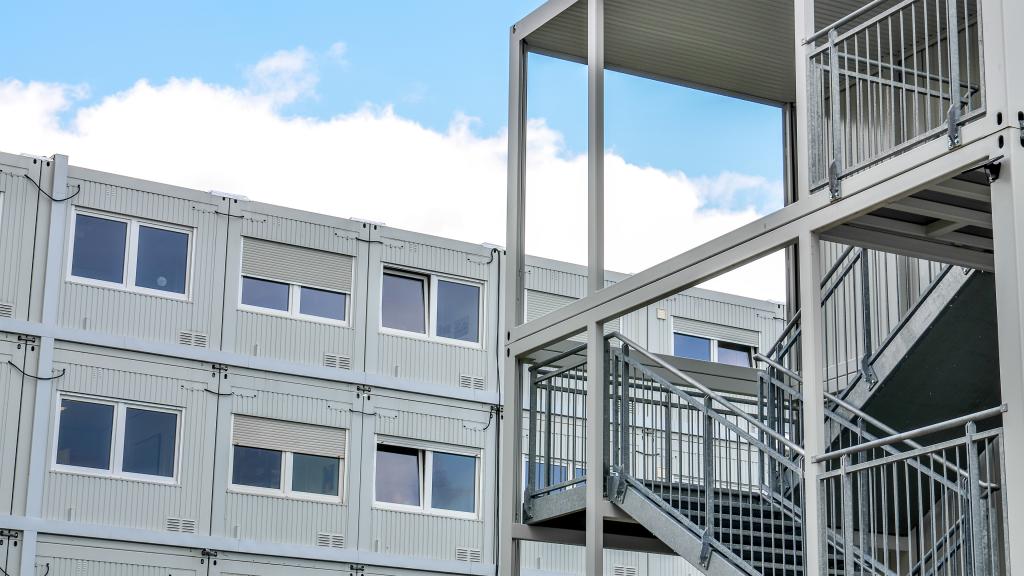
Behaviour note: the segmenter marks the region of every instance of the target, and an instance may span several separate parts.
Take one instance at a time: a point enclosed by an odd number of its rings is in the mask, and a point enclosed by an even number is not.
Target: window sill
[[[479,515],[475,513],[465,513],[432,509],[426,509],[421,507],[387,503],[381,502],[374,502],[372,508],[376,510],[391,512],[405,512],[430,517],[437,517],[463,520],[480,521]]]
[[[484,347],[478,342],[471,342],[434,336],[430,336],[422,333],[406,331],[392,328],[380,327],[378,332],[383,335],[401,337],[424,342],[439,344],[448,345],[475,350],[484,350]]]
[[[181,294],[145,288],[135,287],[130,287],[124,284],[118,284],[74,276],[70,276],[66,278],[67,283],[96,288],[103,288],[123,293],[156,297],[179,302],[192,303],[189,294]]]
[[[287,493],[281,490],[257,488],[258,487],[249,487],[231,484],[228,488],[226,492],[233,494],[268,497],[290,501],[318,503],[339,505],[342,506],[346,505],[341,497],[329,496],[320,496],[312,494],[293,492]]]
[[[176,487],[182,487],[177,478],[125,473],[116,473],[104,470],[54,464],[50,470],[53,473],[65,474],[73,476],[81,476],[114,480],[123,480],[163,486]]]
[[[297,314],[292,313],[269,308],[264,308],[250,305],[240,304],[237,310],[246,312],[278,318],[292,320],[341,328],[352,329],[351,325],[346,321],[341,321],[309,315]]]

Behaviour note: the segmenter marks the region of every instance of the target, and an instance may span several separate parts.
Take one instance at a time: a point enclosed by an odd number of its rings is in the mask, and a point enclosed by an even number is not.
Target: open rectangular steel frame
[[[955,246],[913,242],[898,234],[877,233],[873,247],[995,271],[999,321],[1000,376],[1003,400],[1009,408],[1002,421],[1008,440],[1024,440],[1024,249],[1024,74],[1012,74],[1010,63],[1024,51],[1024,39],[1011,25],[1024,21],[1024,4],[1016,0],[982,0],[987,114],[962,128],[960,144],[951,148],[942,140],[929,141],[845,179],[841,198],[810,193],[807,181],[807,146],[806,58],[810,48],[801,41],[814,33],[814,0],[794,0],[796,103],[777,103],[787,111],[784,147],[788,206],[604,289],[604,0],[550,0],[512,27],[510,34],[508,168],[506,330],[504,410],[502,449],[505,482],[501,486],[499,574],[519,574],[519,541],[532,539],[586,545],[586,574],[603,574],[604,518],[621,514],[604,498],[602,482],[587,482],[585,534],[532,528],[521,523],[519,465],[521,450],[522,362],[534,351],[577,334],[587,334],[588,380],[603,381],[603,323],[784,248],[796,256],[789,288],[791,311],[800,303],[820,300],[819,239],[837,227],[971,169],[998,162],[1002,171],[991,185],[994,254],[983,255]],[[588,296],[534,321],[524,324],[525,183],[529,35],[578,2],[587,2],[588,132]],[[814,457],[824,452],[820,316],[808,314],[803,321],[802,360],[806,401],[806,479],[816,479],[821,470]],[[588,398],[588,470],[603,470],[602,406],[596,393]],[[1009,542],[1024,540],[1024,489],[1008,493]],[[805,568],[819,566],[822,550],[815,513],[806,515]],[[1024,452],[1006,452],[1007,485],[1024,487]],[[806,482],[807,506],[817,506],[817,481]],[[1011,566],[1024,567],[1024,547],[1011,550]]]

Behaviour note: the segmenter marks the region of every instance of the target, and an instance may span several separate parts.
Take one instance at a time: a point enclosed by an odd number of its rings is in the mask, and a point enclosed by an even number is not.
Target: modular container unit
[[[42,514],[47,519],[72,523],[113,526],[174,533],[197,534],[209,533],[214,440],[217,423],[218,373],[198,362],[58,341],[54,354],[54,366],[59,375],[54,382],[46,456],[46,472]]]
[[[361,516],[370,520],[360,526],[361,545],[374,552],[473,563],[490,562],[493,557],[494,514],[497,491],[497,417],[495,411],[475,403],[429,398],[410,393],[379,389],[365,396],[362,483],[360,494]]]
[[[0,567],[4,572],[13,576],[20,571],[19,565],[21,556],[21,535],[20,531],[0,529]]]
[[[32,293],[33,279],[40,277],[33,267],[33,255],[38,238],[45,242],[47,231],[44,226],[37,226],[37,213],[41,210],[46,211],[48,199],[37,189],[36,185],[44,186],[51,170],[50,161],[38,158],[0,153],[0,268],[4,273],[0,275],[0,318],[28,320]],[[41,293],[36,294],[37,301]]]
[[[367,321],[367,369],[383,376],[472,392],[490,392],[487,396],[469,394],[464,397],[477,398],[492,397],[498,389],[498,358],[501,345],[499,300],[500,248],[483,245],[477,245],[375,225],[368,278]]]
[[[362,396],[353,385],[231,367],[224,375],[218,431],[218,453],[215,485],[214,534],[240,540],[332,548],[355,547],[358,516],[351,513],[359,487],[363,459],[359,438],[363,435]]]
[[[522,573],[526,576],[575,576],[584,574],[584,547],[541,542],[523,541],[520,551]],[[697,576],[702,572],[677,556],[666,554],[649,553],[611,549],[606,549],[604,553],[605,573],[610,576]]]
[[[212,563],[197,549],[80,538],[46,535],[40,537],[35,564],[35,575],[61,576],[209,576]]]
[[[228,199],[208,193],[71,166],[66,176],[71,196],[66,206],[63,240],[54,236],[50,242],[64,242],[57,322],[63,328],[109,334],[128,341],[132,339],[213,349],[219,348],[229,204]]]
[[[225,297],[225,349],[246,355],[271,358],[281,361],[348,370],[364,370],[363,358],[369,230],[366,223],[232,198],[232,217]]]

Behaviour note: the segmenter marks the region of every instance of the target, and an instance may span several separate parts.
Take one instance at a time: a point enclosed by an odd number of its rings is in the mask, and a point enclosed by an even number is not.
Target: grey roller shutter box
[[[340,458],[345,457],[347,435],[344,429],[235,414],[234,419],[232,443],[236,445],[297,453]]]
[[[295,284],[347,293],[351,293],[353,266],[353,258],[347,255],[301,247],[247,237],[243,243],[242,274],[260,277]]]
[[[526,313],[527,321],[533,321],[556,310],[570,303],[574,302],[576,298],[534,290],[527,290],[526,305]],[[606,323],[604,327],[604,332],[607,333],[620,330],[620,319],[615,319]]]
[[[677,317],[673,317],[673,332],[715,339],[731,343],[747,345],[757,349],[759,345],[759,333],[755,331],[713,323]]]

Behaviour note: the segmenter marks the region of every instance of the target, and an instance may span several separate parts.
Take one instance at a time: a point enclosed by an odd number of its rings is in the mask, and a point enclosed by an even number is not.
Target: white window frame
[[[237,445],[232,442],[229,457],[228,492],[301,500],[338,504],[345,504],[346,481],[348,457],[347,453],[338,459],[339,463],[338,496],[326,495],[293,490],[292,486],[293,458],[294,452],[286,451],[280,451],[282,459],[281,470],[281,475],[278,488],[266,488],[233,483],[234,459],[234,449]],[[274,449],[243,445],[243,447],[279,451]],[[346,440],[346,453],[348,443]],[[349,430],[345,430],[347,436]]]
[[[239,278],[238,301],[238,309],[255,313],[319,323],[343,327],[350,327],[349,317],[351,317],[352,299],[351,293],[310,285],[292,283],[269,277],[250,274],[240,274]],[[267,308],[243,303],[243,281],[247,277],[288,286],[289,291],[288,298],[288,311]],[[301,291],[303,287],[345,295],[345,320],[340,320],[314,315],[300,313]]]
[[[482,500],[482,457],[481,450],[462,446],[446,445],[400,438],[377,436],[374,443],[373,474],[373,500],[372,507],[376,509],[407,512],[429,515],[465,519],[479,519]],[[395,447],[418,450],[418,465],[420,500],[419,506],[378,501],[376,494],[377,456],[378,452],[377,447],[381,444]],[[432,507],[432,486],[433,456],[434,452],[439,452],[475,458],[474,499],[474,512],[465,512]]]
[[[72,213],[67,247],[66,280],[70,282],[182,301],[191,301],[191,291],[195,245],[195,228],[90,210],[76,207]],[[78,214],[127,224],[125,252],[122,273],[123,282],[119,283],[78,276],[72,274],[75,245],[75,229]],[[186,234],[188,246],[186,256],[185,279],[185,292],[180,293],[136,286],[136,280],[139,228],[142,226]]]
[[[697,360],[682,356],[676,355],[674,335],[690,336],[691,337],[704,339],[710,341],[710,362],[716,363],[720,363],[718,357],[718,348],[720,342],[731,345],[738,346],[744,346],[750,350],[750,364],[748,368],[753,367],[753,356],[757,351],[757,347],[737,342],[730,341],[688,332],[681,332],[673,330],[673,345],[672,356],[686,359]]]
[[[52,471],[63,472],[96,477],[131,479],[152,483],[175,485],[179,485],[183,429],[181,409],[138,402],[105,398],[78,394],[61,393],[56,395],[54,423],[50,462]],[[58,442],[60,433],[61,404],[64,399],[113,406],[114,410],[111,437],[111,459],[107,469],[102,469],[61,464],[57,463]],[[175,447],[173,468],[174,472],[171,477],[135,473],[123,471],[125,420],[128,407],[156,412],[170,413],[176,415]]]
[[[424,281],[424,321],[425,333],[416,332],[387,327],[383,325],[383,289],[379,301],[379,327],[380,333],[438,342],[451,345],[479,349],[484,349],[483,335],[486,324],[485,311],[485,282],[441,274],[415,271],[404,268],[384,265],[380,276],[382,287],[384,275],[404,276]],[[470,341],[437,336],[437,286],[439,281],[443,281],[477,287],[479,289],[477,341]]]

